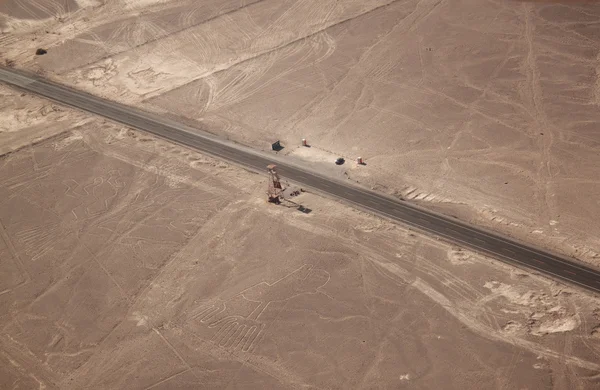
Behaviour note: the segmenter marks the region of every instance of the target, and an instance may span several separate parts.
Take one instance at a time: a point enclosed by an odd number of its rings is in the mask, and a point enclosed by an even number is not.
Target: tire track
[[[173,87],[160,89],[160,94],[163,95],[176,91],[195,81],[217,75],[222,72],[226,71],[233,67],[245,64],[254,60],[270,55],[274,52],[283,50],[304,40],[310,39],[328,29],[342,25],[351,21],[357,18],[362,17],[378,10],[386,7],[401,0],[391,0],[384,4],[380,5],[351,17],[339,20],[329,25],[323,26],[309,33],[302,34],[290,40],[273,47],[258,51],[250,55],[240,57],[236,56],[236,60],[225,62],[221,66],[216,66],[212,69],[208,71],[204,71],[198,76],[185,81],[185,84]],[[148,96],[149,99],[154,96]]]
[[[318,96],[306,105],[307,109],[313,112],[318,111],[325,102],[331,102],[332,98],[339,87],[344,85],[349,78],[354,77],[356,72],[362,72],[366,74],[372,73],[383,72],[382,67],[391,67],[394,65],[389,61],[374,61],[372,53],[375,49],[399,29],[405,28],[404,33],[415,27],[435,10],[444,0],[420,0],[413,12],[403,18],[385,34],[379,38],[364,51],[357,62],[352,66],[348,70],[340,80],[336,82],[327,94],[323,94]],[[362,17],[388,7],[397,2],[397,0],[395,0],[372,10],[362,15]],[[424,5],[421,3],[426,3],[423,14],[419,13],[419,5]],[[292,128],[298,125],[298,122],[294,123],[294,116],[288,121],[292,124]],[[376,69],[368,65],[371,63],[377,63]]]
[[[105,55],[88,62],[78,65],[78,68],[82,68],[94,64],[99,63],[112,57],[134,49],[142,48],[158,41],[162,39],[186,32],[203,24],[205,24],[224,16],[231,14],[266,0],[256,0],[233,9],[224,11],[220,14],[215,15],[201,21],[193,25],[181,28],[182,29],[170,31],[167,35],[161,36],[157,36],[150,40],[133,46],[129,46],[125,49],[118,49],[114,51],[110,51]],[[130,22],[128,19],[132,17],[128,14],[124,19],[123,24],[123,28],[126,28]],[[57,75],[63,75],[74,70],[76,68],[66,68]],[[101,26],[103,24],[97,23]]]
[[[540,71],[537,65],[534,40],[533,11],[534,9],[532,5],[523,4],[525,16],[525,37],[528,47],[528,54],[525,62],[528,69],[527,79],[529,88],[528,93],[536,119],[538,132],[544,132],[545,135],[542,141],[542,147],[537,177],[537,194],[539,207],[538,214],[542,218],[541,224],[551,219],[556,213],[556,209],[551,194],[551,188],[553,175],[551,165],[551,151],[554,141],[554,127],[549,122],[543,104],[543,93],[540,81]]]

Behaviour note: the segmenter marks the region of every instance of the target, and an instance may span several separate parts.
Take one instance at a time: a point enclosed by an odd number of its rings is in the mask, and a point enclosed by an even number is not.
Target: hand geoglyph
[[[247,352],[251,351],[256,343],[261,337],[269,321],[265,318],[264,313],[272,302],[286,301],[301,294],[310,293],[315,293],[329,281],[330,276],[328,272],[310,265],[305,265],[273,283],[261,282],[241,292],[229,300],[219,302],[203,307],[198,314],[194,317],[209,328],[216,330],[211,341],[223,348]]]

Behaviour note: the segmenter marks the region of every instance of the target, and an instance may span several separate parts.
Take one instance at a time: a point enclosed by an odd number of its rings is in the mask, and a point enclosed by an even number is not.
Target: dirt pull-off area
[[[199,389],[252,388],[260,389],[437,388],[452,389],[517,388],[596,389],[600,374],[599,304],[596,299],[488,260],[459,248],[451,247],[309,193],[303,193],[294,200],[312,210],[309,214],[265,203],[265,179],[142,134],[94,119],[19,149],[0,156],[0,338],[0,389]],[[13,108],[3,110],[7,114],[27,108],[36,113],[37,101],[24,98]],[[75,115],[67,109],[61,115]]]
[[[18,25],[18,15],[6,15],[17,27],[2,37],[3,57],[21,66],[108,98],[187,118],[202,128],[262,149],[278,138],[287,146],[283,153],[304,156],[309,163],[332,164],[310,154],[297,152],[301,139],[307,138],[314,148],[353,161],[360,155],[368,164],[359,168],[348,164],[347,176],[381,190],[560,251],[600,265],[600,225],[597,221],[600,161],[600,141],[596,129],[600,116],[600,37],[598,26],[600,7],[598,2],[389,0],[349,1],[322,0],[186,1],[114,1],[93,5],[81,1],[79,11],[60,13],[60,20],[49,18],[36,24]],[[37,47],[47,48],[48,54],[33,58]]]

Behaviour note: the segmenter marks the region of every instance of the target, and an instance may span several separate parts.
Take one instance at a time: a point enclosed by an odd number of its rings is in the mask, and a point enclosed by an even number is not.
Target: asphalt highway
[[[323,175],[305,168],[285,158],[245,147],[155,114],[149,113],[53,83],[40,77],[0,67],[0,81],[12,86],[75,108],[92,113],[194,149],[254,171],[266,173],[266,165],[273,163],[277,164],[279,173],[285,178],[311,188],[382,216],[456,243],[516,266],[533,270],[564,282],[570,283],[598,293],[600,289],[600,271],[544,250],[462,222],[458,220],[427,211],[405,202],[369,190],[350,183]]]

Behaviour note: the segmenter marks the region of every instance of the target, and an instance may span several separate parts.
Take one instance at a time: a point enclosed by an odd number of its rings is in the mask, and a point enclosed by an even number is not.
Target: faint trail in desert
[[[400,263],[402,267],[394,262],[392,262],[385,256],[380,255],[378,250],[367,244],[358,243],[358,242],[344,239],[340,237],[335,237],[342,240],[350,247],[357,247],[369,255],[369,261],[378,266],[391,272],[396,277],[400,275],[404,275],[402,279],[405,283],[410,283],[414,278],[409,272],[420,272],[426,275],[432,276],[459,297],[468,302],[474,303],[485,296],[469,284],[443,268],[428,260],[423,256],[416,253],[404,252],[408,256],[416,255],[416,261],[408,264]]]
[[[171,254],[169,258],[164,262],[162,266],[143,287],[139,294],[134,298],[132,302],[130,307],[134,307],[139,301],[145,297],[150,289],[154,286],[156,281],[162,276],[165,271],[169,269],[170,265],[175,261],[181,258],[182,254],[183,248],[178,250]],[[202,227],[201,227],[195,231],[192,236],[188,237],[188,242],[190,242],[196,237],[203,233]],[[225,210],[218,210],[224,212],[228,212]],[[110,333],[108,334],[112,333],[112,329]]]
[[[194,8],[190,10],[183,13],[178,16],[178,25],[179,25],[183,28],[188,28],[194,26],[193,21],[195,16],[198,12],[199,8]],[[236,9],[238,10],[245,9],[250,4],[246,4],[246,6],[242,6],[239,8]]]
[[[257,371],[270,377],[295,389],[303,389],[305,381],[289,368],[276,362],[272,362],[268,360],[257,357],[255,355],[240,351],[234,350],[230,351],[226,350],[203,338],[197,335],[192,332],[191,334],[200,344],[202,351],[219,359],[232,359],[242,363],[238,371],[239,371],[246,365]]]
[[[280,81],[290,74],[304,68],[309,67],[324,60],[334,52],[335,48],[334,40],[325,32],[308,39],[301,43],[284,49],[272,52],[266,55],[265,61],[252,61],[240,70],[239,74],[228,83],[217,90],[213,88],[210,98],[213,108],[223,107],[247,99],[273,83]],[[269,74],[274,64],[283,62],[286,58],[290,62],[290,66],[274,75]],[[265,78],[267,74],[271,77]]]
[[[385,358],[385,354],[383,352],[383,348],[387,346],[389,339],[390,334],[396,331],[394,327],[392,326],[386,329],[384,334],[380,336],[380,340],[374,348],[371,348],[376,351],[375,355],[367,365],[363,375],[362,379],[356,387],[357,388],[364,388],[367,381],[368,381],[371,374],[380,362]],[[396,316],[388,322],[393,325],[400,317],[406,313],[406,310],[400,310]]]
[[[520,359],[524,351],[523,349],[518,349],[512,353],[510,364],[509,362],[509,367],[508,375],[502,375],[501,381],[503,382],[503,388],[509,389],[510,387],[511,380],[517,368],[521,364]]]
[[[511,173],[517,176],[520,176],[526,179],[532,179],[526,170],[523,170],[522,166],[518,165],[518,163],[513,164],[503,161],[498,161],[490,157],[487,161],[476,158],[468,157],[461,157],[461,161],[467,161],[476,164],[490,165],[504,168]],[[483,153],[483,155],[488,156],[488,153]]]
[[[256,0],[245,4],[243,4],[236,8],[224,11],[201,21],[193,25],[189,25],[172,31],[165,35],[158,35],[144,42],[132,46],[128,45],[127,47],[118,48],[118,45],[105,45],[108,47],[106,55],[96,58],[89,62],[78,65],[80,68],[109,59],[114,56],[125,52],[126,51],[144,47],[159,41],[168,36],[183,33],[200,25],[211,22],[213,20],[239,11],[247,7],[265,0]],[[75,69],[71,67],[66,67],[58,74],[63,75]],[[129,24],[126,19],[118,29],[121,30],[128,28]],[[114,31],[111,35],[112,39],[116,39],[117,35]],[[128,14],[123,18],[127,19],[132,16]],[[87,32],[91,33],[91,28],[87,28]],[[187,13],[187,17],[191,17],[191,15]],[[99,27],[104,23],[98,23]],[[117,50],[113,50],[115,46],[117,46]]]
[[[353,65],[341,81],[343,81],[357,70],[374,76],[374,72],[380,72],[381,66],[393,66],[389,63],[377,63],[376,67],[365,65],[365,62],[369,63],[372,62],[371,53],[380,45],[384,43],[393,34],[398,33],[399,28],[401,35],[413,30],[437,9],[445,0],[419,0],[416,4],[415,8],[410,14],[399,20],[397,24],[392,27],[387,33],[380,37],[371,45],[365,51],[361,56],[357,63]],[[376,76],[371,78],[379,79]]]
[[[122,238],[128,235],[132,232],[137,228],[142,225],[147,221],[170,207],[178,201],[181,197],[185,195],[189,195],[190,191],[189,190],[172,197],[170,200],[160,207],[156,208],[155,210],[129,226],[124,232],[112,231],[110,237],[106,239],[106,243],[112,243],[114,240]],[[103,254],[107,251],[111,249],[108,245],[103,250],[98,253],[99,256]],[[94,228],[94,225],[90,226]]]
[[[263,38],[267,33],[270,37],[274,33],[286,29],[284,23],[289,15],[292,21],[296,21],[296,15],[298,15],[300,10],[302,10],[303,3],[305,3],[305,0],[296,1],[287,9],[275,19],[270,22],[267,27],[260,31],[258,35],[254,38],[258,39]],[[307,15],[306,18],[308,20],[312,20],[311,16]],[[279,31],[275,31],[276,27]],[[335,7],[335,4],[332,6]]]
[[[369,108],[380,113],[384,113],[390,115],[394,117],[400,118],[412,123],[418,126],[422,129],[434,134],[436,133],[436,129],[434,129],[418,118],[415,118],[409,115],[389,109],[387,109],[375,106],[370,106]],[[345,120],[349,119],[348,117],[355,111],[352,111]]]
[[[84,243],[80,243],[87,251],[92,258],[94,262],[98,265],[105,274],[113,283],[117,288],[121,294],[124,299],[128,301],[131,299],[109,271],[107,270],[98,258]]]
[[[452,315],[474,332],[490,340],[506,342],[549,358],[561,360],[562,353],[551,350],[533,342],[501,332],[495,317],[496,315],[484,310],[481,314],[487,317],[488,324],[483,323],[473,316],[471,312],[477,305],[480,299],[488,299],[482,293],[472,287],[467,283],[423,257],[417,257],[417,261],[406,265],[406,269],[392,262],[368,245],[361,243],[357,240],[351,241],[337,235],[335,239],[339,239],[354,248],[357,244],[362,253],[368,253],[368,261],[386,272],[380,272],[379,274],[395,282],[402,281],[402,285],[409,285],[416,288],[445,309]],[[421,278],[410,273],[415,271],[422,272],[424,276],[431,275],[460,299],[464,300],[466,304],[452,302],[449,298],[436,290]],[[600,371],[600,364],[582,359],[575,356],[568,355],[563,362],[592,370]],[[443,283],[447,280],[456,280],[460,289],[466,289],[466,291],[458,291],[453,289],[451,283]],[[463,294],[470,290],[469,295]]]
[[[570,332],[566,332],[564,335],[562,354],[561,359],[561,363],[565,362],[565,358],[572,355],[573,351],[573,337]],[[561,370],[564,370],[562,376],[565,377],[575,375],[577,375],[575,368],[570,365],[566,364],[561,364]]]
[[[491,112],[487,113],[483,110],[476,107],[481,101],[492,92],[491,86],[496,79],[501,70],[505,67],[509,60],[515,57],[511,56],[511,54],[515,49],[515,44],[513,41],[507,48],[502,60],[495,67],[487,81],[483,86],[477,86],[467,82],[467,85],[481,92],[479,97],[469,104],[465,104],[455,99],[453,99],[455,103],[463,106],[468,110],[488,118],[488,119],[497,121],[510,128],[515,128],[501,119],[501,117],[495,116]],[[502,101],[512,106],[515,105],[525,108],[520,103],[511,101],[501,96]],[[496,16],[504,11],[502,8]],[[486,33],[485,29],[484,31],[479,31],[479,33]],[[441,94],[446,95],[441,92],[435,91]],[[500,95],[496,95],[497,99]]]
[[[181,355],[174,347],[162,334],[158,329],[153,327],[152,329],[162,340],[175,355],[184,365],[191,373],[195,377],[200,381],[201,380],[193,371],[191,366]]]
[[[398,282],[397,276],[404,275],[402,279],[404,284],[409,283],[415,278],[409,272],[421,272],[423,275],[432,276],[443,284],[445,283],[450,291],[452,291],[458,296],[468,302],[475,303],[486,296],[463,280],[457,277],[449,271],[429,260],[418,253],[396,248],[388,250],[389,253],[398,252],[403,254],[410,258],[415,255],[417,261],[407,263],[401,259],[390,260],[389,256],[380,255],[381,247],[375,246],[367,242],[363,242],[360,238],[353,239],[348,235],[345,236],[337,234],[333,231],[328,231],[321,234],[330,234],[336,237],[336,240],[340,240],[349,248],[358,248],[364,253],[368,254],[368,261],[376,265],[376,270],[385,269],[389,268],[394,276],[393,282]],[[338,223],[331,222],[331,226],[341,225],[342,221]],[[380,274],[389,279],[389,275],[382,273]],[[391,237],[388,242],[395,242]]]
[[[468,290],[472,288],[456,277],[448,273],[449,278],[445,278],[447,271],[437,269],[430,264],[426,266],[418,265],[418,263],[412,264],[406,268],[402,268],[398,265],[394,263],[372,259],[373,263],[397,276],[401,274],[404,275],[403,281],[409,284],[417,277],[409,276],[411,272],[420,272],[432,276],[457,297],[467,302],[476,303],[475,298],[469,298],[468,295],[470,293],[474,295],[483,295],[476,291],[474,294]],[[451,287],[455,281],[456,287]]]
[[[93,347],[91,348],[84,348],[79,350],[75,352],[45,352],[45,360],[43,364],[47,366],[51,365],[51,361],[55,358],[72,357],[77,357],[86,354],[93,355],[94,349]]]
[[[18,42],[20,39],[19,35],[13,34],[0,34],[0,47],[6,47]]]
[[[0,220],[0,236],[3,240],[14,260],[21,273],[25,276],[25,280],[23,283],[30,281],[31,277],[20,256],[16,250],[11,240],[1,219]]]
[[[126,41],[131,49],[138,47],[151,40],[156,40],[157,37],[165,37],[170,33],[150,20],[139,19],[139,20],[132,24],[128,25],[125,31],[124,37],[119,37],[121,41]],[[160,46],[160,40],[156,41],[162,49],[166,48]]]
[[[46,6],[47,2],[42,2],[34,0],[34,1],[19,0],[15,0],[15,3],[33,19],[38,19],[36,12],[31,8],[36,8],[48,15],[53,15],[52,9],[50,7]],[[54,4],[53,0],[50,4]]]
[[[241,65],[262,57],[286,48],[315,36],[330,28],[338,26],[386,7],[400,0],[392,0],[386,3],[367,10],[360,14],[334,22],[328,25],[323,25],[309,33],[303,34],[290,40],[275,46],[241,57],[236,57],[236,60],[217,66],[213,69],[204,72],[199,76],[186,80],[185,84],[176,86],[168,89],[166,88],[159,91],[163,95],[175,91],[195,81],[215,75],[216,75],[233,67]]]
[[[564,35],[571,35],[569,34],[575,35],[578,39],[586,41],[590,43],[590,45],[597,45],[597,41],[594,40],[578,32],[574,31],[571,29],[567,29],[567,26],[561,25],[554,25],[554,27],[560,30],[566,34]]]
[[[600,362],[600,346],[588,342],[588,338],[594,336],[590,336],[592,329],[589,324],[587,320],[585,315],[580,316],[581,322],[581,327],[584,333],[584,334],[578,336],[578,340],[588,348],[598,359]],[[575,311],[580,310],[576,306]]]
[[[88,31],[87,34],[91,36],[97,40],[95,41],[100,42],[106,53],[116,53],[122,51],[129,50],[132,46],[128,43],[124,43],[125,39],[120,39],[126,32],[130,28],[130,24],[123,22],[115,28],[111,30],[111,32],[107,38],[103,40],[98,34],[98,33],[93,30]]]
[[[486,112],[472,105],[466,104],[448,95],[441,91],[436,90],[425,86],[421,87],[408,85],[408,86],[422,91],[426,91],[433,95],[437,95],[473,113],[481,116],[493,122],[499,123],[506,127],[514,130],[521,131],[521,129],[505,121],[500,117],[495,116],[491,113]],[[470,85],[468,86],[479,89],[476,86]]]
[[[58,376],[46,366],[42,364],[32,352],[27,347],[16,340],[8,334],[0,335],[0,354],[4,355],[14,365],[18,367],[29,376],[33,378],[36,382],[40,384],[40,389],[44,390],[48,384],[50,388],[57,388],[52,385],[58,383]],[[35,371],[30,368],[35,366]]]
[[[543,100],[543,93],[540,81],[540,71],[536,62],[535,44],[534,43],[533,6],[527,4],[523,4],[525,25],[525,37],[528,47],[528,52],[525,63],[528,69],[527,79],[529,88],[527,92],[531,101],[533,111],[538,126],[536,130],[544,132],[543,142],[537,178],[537,195],[540,199],[538,212],[541,219],[540,223],[544,223],[552,218],[550,217],[556,213],[551,196],[551,188],[553,175],[551,169],[551,151],[554,137],[553,128],[549,122],[545,112]]]
[[[144,390],[149,390],[165,383],[172,379],[177,377],[190,371],[192,371],[188,368],[185,369],[180,371],[161,380],[149,386],[144,388]]]
[[[328,92],[317,96],[310,102],[306,106],[309,112],[314,112],[320,109],[323,103],[329,101],[339,86],[344,85],[349,78],[354,76],[356,72],[362,72],[367,73],[375,71],[380,72],[382,66],[386,67],[386,63],[377,63],[377,68],[371,70],[371,66],[365,65],[365,62],[372,62],[371,53],[376,47],[384,42],[392,34],[403,28],[409,31],[415,27],[434,11],[444,0],[420,0],[417,4],[413,12],[401,19],[382,36],[377,38],[362,54],[357,62],[352,66],[348,70],[333,86]],[[292,128],[300,124],[297,117],[304,114],[304,110],[296,116],[292,116],[288,122],[292,124]],[[383,6],[376,8],[368,13],[374,12],[384,7],[389,7],[397,1],[395,0]],[[421,13],[421,7],[425,8]],[[365,14],[359,16],[365,16]]]
[[[439,304],[450,314],[473,331],[483,337],[494,341],[507,342],[518,347],[521,347],[543,356],[561,361],[594,371],[600,371],[600,364],[592,362],[573,356],[568,355],[566,356],[561,353],[551,350],[533,342],[514,337],[508,334],[501,334],[497,331],[489,327],[479,323],[469,315],[464,313],[460,308],[453,304],[446,297],[423,282],[419,278],[411,284],[420,291]]]
[[[431,261],[424,255],[419,253],[418,249],[423,247],[421,243],[416,243],[414,255],[417,261],[411,265],[417,270],[421,271],[424,275],[433,276],[443,285],[458,296],[467,302],[474,303],[483,298],[484,294],[473,288],[471,284],[456,276],[449,271]]]
[[[596,68],[596,82],[594,90],[595,102],[596,105],[600,107],[600,50],[599,53],[597,57],[596,62],[598,64]]]

